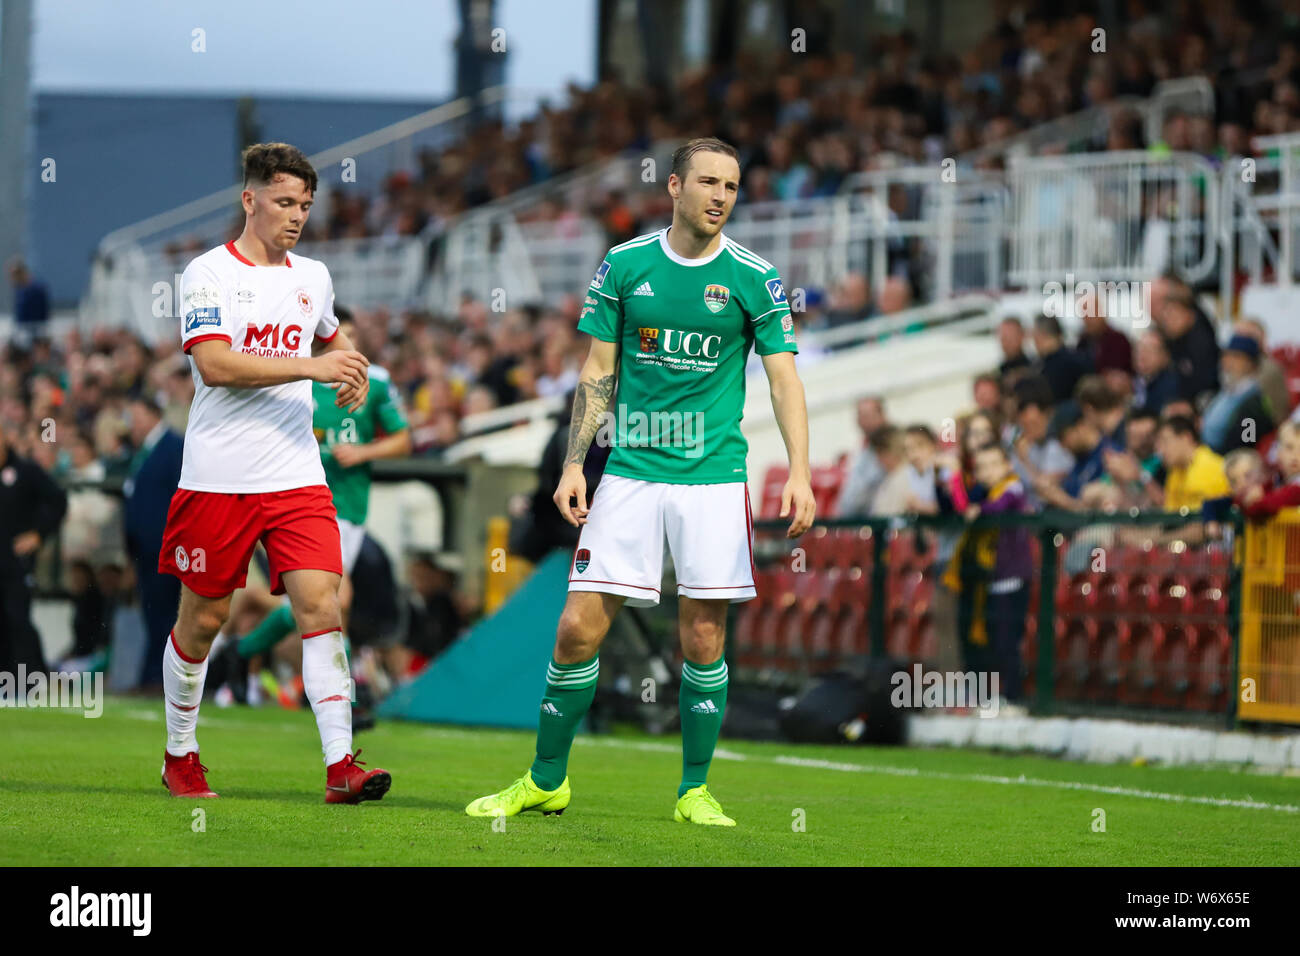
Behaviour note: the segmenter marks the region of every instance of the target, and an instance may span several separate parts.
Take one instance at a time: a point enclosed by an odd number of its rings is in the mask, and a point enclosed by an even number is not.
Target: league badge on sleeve
[[[785,304],[787,300],[784,292],[782,280],[778,277],[767,280],[765,284],[774,305],[778,305]]]
[[[590,285],[594,289],[600,289],[612,265],[605,259],[596,272]]]

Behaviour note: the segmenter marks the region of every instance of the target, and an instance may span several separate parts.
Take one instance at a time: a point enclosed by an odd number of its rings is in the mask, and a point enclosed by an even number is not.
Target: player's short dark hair
[[[333,310],[336,318],[339,323],[350,323],[355,324],[355,317],[352,311],[345,306],[335,304]]]
[[[318,175],[305,155],[297,148],[288,143],[257,143],[246,148],[241,155],[244,177],[244,187],[269,185],[277,174],[291,175],[304,181],[310,193],[314,194],[318,184]]]
[[[723,153],[740,162],[739,152],[735,147],[715,137],[699,137],[687,141],[678,147],[673,153],[670,173],[680,179],[684,179],[692,159],[695,154],[702,151],[709,151]]]
[[[1168,429],[1173,435],[1189,437],[1195,442],[1199,442],[1199,436],[1194,421],[1190,417],[1183,415],[1172,415],[1160,424],[1160,429]]]

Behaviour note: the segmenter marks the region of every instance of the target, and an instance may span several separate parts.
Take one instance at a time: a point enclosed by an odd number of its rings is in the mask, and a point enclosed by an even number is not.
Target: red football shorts
[[[281,575],[288,570],[317,569],[343,574],[339,529],[330,491],[324,484],[276,492],[240,494],[204,492],[178,488],[171,501],[158,564],[158,572],[177,576],[187,588],[206,598],[222,598],[245,585],[248,566],[258,540],[262,541],[269,557],[271,593],[284,594]]]

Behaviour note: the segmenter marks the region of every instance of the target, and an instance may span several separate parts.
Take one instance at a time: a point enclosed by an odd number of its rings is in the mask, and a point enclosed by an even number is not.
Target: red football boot
[[[165,760],[162,771],[162,780],[171,796],[183,798],[214,798],[219,795],[209,789],[205,776],[207,768],[200,763],[199,754],[195,751],[178,758],[165,751]]]
[[[327,768],[327,780],[326,803],[340,803],[355,804],[363,801],[381,799],[391,786],[391,775],[386,770],[378,769],[367,771],[361,769],[362,762],[356,759],[362,753],[360,749],[354,754],[350,754]]]

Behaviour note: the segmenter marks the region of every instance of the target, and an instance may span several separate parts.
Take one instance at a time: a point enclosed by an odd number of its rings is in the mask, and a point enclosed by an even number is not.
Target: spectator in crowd
[[[1164,338],[1158,331],[1152,329],[1143,333],[1138,339],[1134,355],[1135,376],[1133,380],[1133,399],[1135,407],[1147,407],[1158,414],[1168,402],[1180,395],[1180,384],[1177,372],[1173,367]]]
[[[1233,328],[1233,335],[1244,335],[1253,339],[1258,345],[1259,357],[1255,376],[1271,414],[1276,422],[1281,420],[1291,405],[1286,373],[1282,366],[1268,351],[1266,330],[1261,322],[1256,319],[1247,318],[1238,321]]]
[[[1205,316],[1197,311],[1191,291],[1181,286],[1170,293],[1162,311],[1157,317],[1175,371],[1179,381],[1179,395],[1195,404],[1204,396],[1217,392],[1219,387],[1219,347],[1213,326]]]
[[[1034,488],[1044,502],[1053,506],[1070,510],[1081,510],[1086,507],[1082,495],[1084,487],[1104,476],[1106,452],[1116,450],[1115,445],[1103,434],[1090,416],[1086,415],[1078,403],[1072,400],[1057,407],[1052,420],[1051,433],[1074,458],[1074,465],[1059,483],[1040,477]]]
[[[1254,449],[1240,448],[1229,453],[1225,458],[1225,473],[1230,484],[1234,500],[1250,519],[1270,518],[1284,508],[1300,507],[1300,425],[1287,421],[1278,429],[1278,461],[1280,480],[1275,483],[1269,481],[1262,459]]]
[[[37,340],[46,338],[50,311],[48,292],[44,284],[35,278],[23,260],[15,258],[8,265],[9,280],[14,289],[14,318],[19,334],[19,340],[29,345]]]
[[[1203,415],[1202,439],[1212,450],[1221,455],[1236,448],[1256,444],[1273,431],[1274,417],[1262,392],[1257,377],[1260,356],[1258,342],[1248,335],[1235,334],[1221,352],[1220,367],[1222,387],[1206,407]]]
[[[31,621],[31,577],[36,555],[42,544],[58,531],[67,507],[66,494],[41,467],[19,455],[13,446],[8,424],[0,417],[0,672],[16,673],[18,665],[24,665],[29,672],[45,671],[45,659],[39,636]]]
[[[184,440],[163,422],[161,409],[149,396],[139,395],[129,403],[131,441],[135,451],[130,464],[130,475],[124,483],[124,523],[127,551],[135,570],[136,589],[143,613],[148,641],[140,680],[147,688],[163,684],[162,663],[166,641],[174,623],[180,598],[180,580],[172,576],[158,573],[158,558],[171,500],[177,489],[181,474]]]
[[[847,324],[870,317],[873,313],[870,289],[866,276],[860,273],[849,272],[842,277],[832,290],[826,312],[826,320],[829,327]]]
[[[1125,426],[1127,410],[1123,397],[1109,386],[1101,375],[1088,375],[1081,379],[1076,389],[1075,397],[1085,417],[1111,445],[1110,450],[1118,451],[1125,448],[1126,435]]]
[[[1247,499],[1254,504],[1270,490],[1270,481],[1267,467],[1262,457],[1254,448],[1238,448],[1224,456],[1224,471],[1231,493],[1233,502],[1245,512]]]
[[[1019,430],[1012,443],[1012,463],[1025,487],[1030,493],[1030,505],[1037,508],[1040,498],[1032,490],[1041,484],[1055,486],[1062,480],[1074,465],[1073,457],[1049,431],[1055,405],[1050,387],[1043,379],[1035,378],[1022,382],[1018,398],[1017,422]]]
[[[1117,508],[1137,507],[1142,508],[1159,507],[1162,500],[1158,476],[1163,466],[1155,449],[1159,419],[1150,409],[1140,408],[1132,411],[1124,425],[1125,433],[1124,451],[1108,450],[1103,454],[1107,475],[1101,480],[1115,489],[1115,496],[1103,498]]]
[[[1165,419],[1158,429],[1157,450],[1166,473],[1164,492],[1164,506],[1166,511],[1179,511],[1185,508],[1194,512],[1200,510],[1205,502],[1228,497],[1230,490],[1225,476],[1223,459],[1207,446],[1200,442],[1195,424],[1189,417],[1179,415]]]
[[[1112,371],[1120,371],[1132,375],[1133,368],[1131,343],[1125,334],[1109,324],[1106,299],[1094,290],[1079,296],[1078,307],[1083,325],[1077,346],[1078,351],[1087,358],[1095,372],[1102,374]]]
[[[405,641],[386,650],[385,670],[399,680],[417,673],[449,647],[458,638],[464,623],[462,609],[456,598],[457,572],[453,556],[422,554],[410,562],[408,570],[411,590],[408,602],[408,627]]]
[[[1089,370],[1085,359],[1076,352],[1066,346],[1059,318],[1043,314],[1034,319],[1033,336],[1038,359],[1034,366],[1036,374],[1046,380],[1051,390],[1054,402],[1059,403],[1071,399],[1078,380]]]
[[[924,514],[950,513],[964,510],[966,503],[964,489],[961,484],[960,475],[949,469],[939,467],[937,436],[926,424],[915,424],[906,429],[904,435],[904,448],[910,485],[909,492],[905,502],[905,511]]]
[[[872,446],[873,436],[888,424],[884,408],[883,398],[875,395],[861,397],[857,403],[857,422],[863,437],[863,446],[852,458],[835,507],[835,515],[840,517],[866,515],[877,491],[885,476],[885,470],[876,451]]]
[[[909,499],[913,493],[913,481],[910,467],[907,461],[903,434],[902,430],[892,425],[883,425],[872,437],[871,444],[884,472],[884,476],[873,499],[870,513],[871,517],[888,517],[907,513]]]
[[[99,586],[93,569],[89,562],[78,560],[70,563],[68,569],[67,588],[73,603],[73,620],[72,624],[73,646],[70,652],[56,667],[61,672],[78,672],[102,670],[107,662],[107,650],[112,638],[110,605]]]
[[[973,386],[973,396],[976,410],[992,415],[1000,415],[1002,401],[1001,382],[998,376],[990,373],[985,373],[976,377]]]
[[[1003,696],[1014,703],[1022,698],[1020,644],[1024,633],[1033,569],[1027,528],[997,528],[978,532],[967,532],[962,538],[944,576],[944,583],[959,594],[957,620],[967,668],[974,670],[998,670]],[[964,511],[969,521],[984,515],[1018,514],[1027,509],[1027,495],[1005,450],[998,444],[986,444],[975,453],[975,478],[988,491],[981,501],[970,503]]]
[[[1004,378],[1011,372],[1017,369],[1029,369],[1033,361],[1024,353],[1025,329],[1018,318],[1008,316],[1002,319],[998,326],[998,337],[1003,359],[999,366],[999,374]]]

